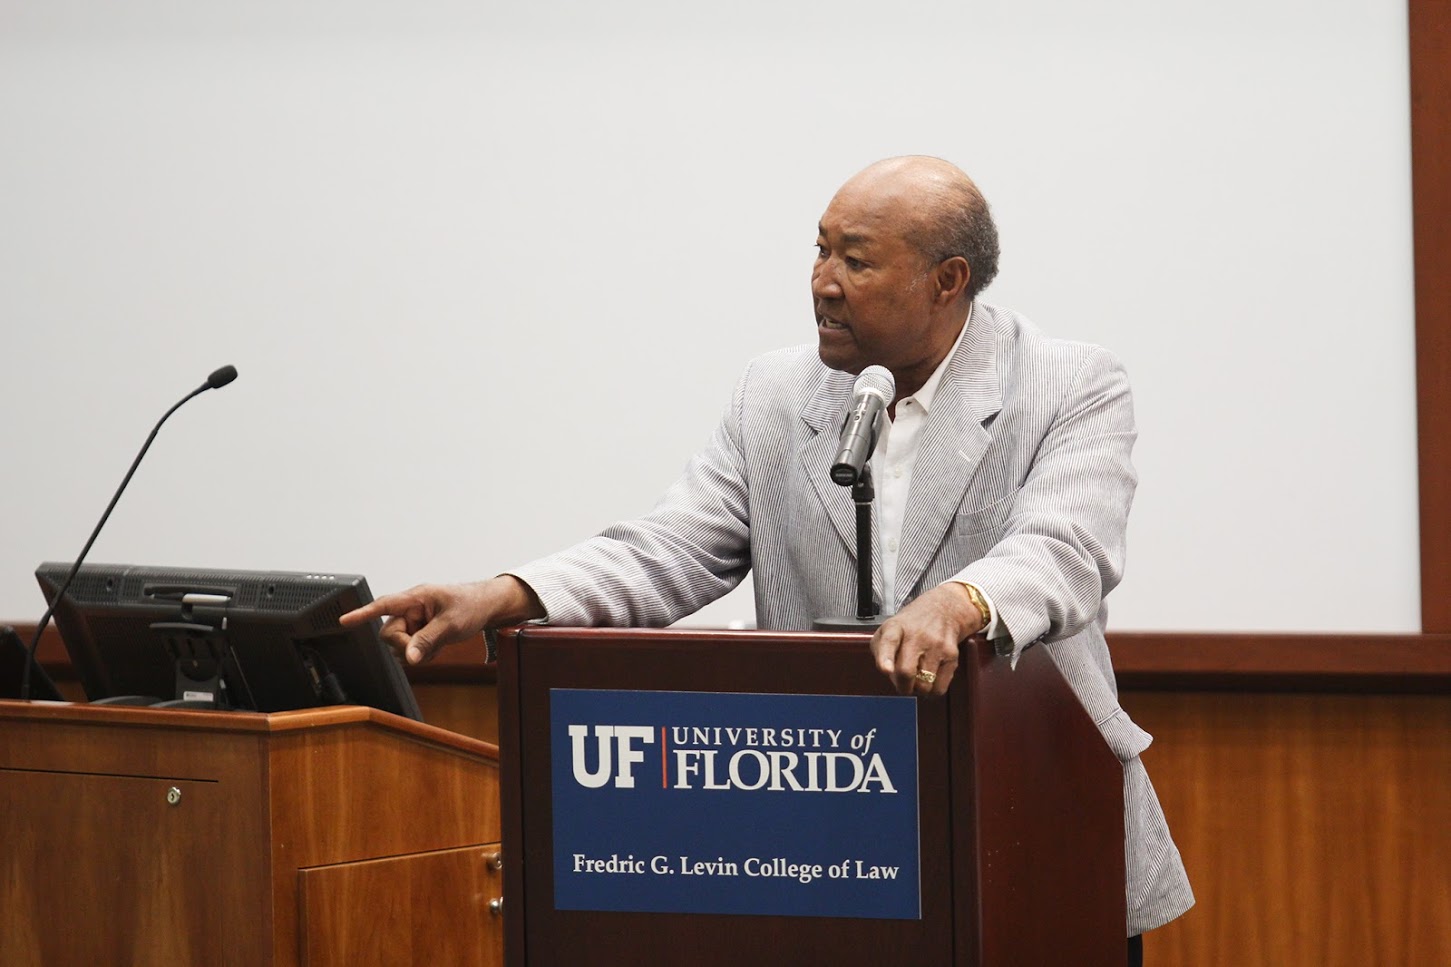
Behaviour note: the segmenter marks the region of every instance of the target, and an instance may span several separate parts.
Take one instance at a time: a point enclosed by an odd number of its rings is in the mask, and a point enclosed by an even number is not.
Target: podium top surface
[[[835,648],[864,646],[873,638],[870,633],[701,628],[676,626],[660,628],[567,627],[533,623],[499,630],[501,639],[516,636],[523,641],[545,639],[553,641],[596,642],[616,647],[623,645],[654,646],[723,643],[742,648],[756,647],[773,648],[786,644],[804,647]]]
[[[79,724],[191,730],[210,732],[279,734],[335,727],[365,725],[412,739],[447,747],[453,750],[497,760],[499,750],[495,745],[376,709],[362,706],[338,706],[272,713],[237,711],[204,711],[37,701],[27,702],[0,700],[0,721],[46,721]]]

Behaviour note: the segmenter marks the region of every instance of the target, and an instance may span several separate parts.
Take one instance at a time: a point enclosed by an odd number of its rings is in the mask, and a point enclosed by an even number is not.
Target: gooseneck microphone
[[[162,426],[173,413],[188,401],[206,391],[226,386],[237,378],[238,372],[234,366],[226,365],[212,372],[203,384],[192,391],[171,407],[156,424],[144,443],[73,565],[39,622],[28,648],[21,686],[20,700],[29,700],[31,687],[31,673],[40,639],[52,616],[55,609],[73,581],[93,544]]]
[[[851,408],[842,429],[840,450],[830,470],[831,480],[842,486],[852,486],[857,483],[876,445],[882,420],[895,395],[895,381],[890,371],[879,365],[865,367],[854,383]]]
[[[226,386],[237,378],[238,372],[234,365],[226,365],[212,372],[207,378],[205,386],[199,388],[173,407],[173,411],[192,397],[208,389],[216,389]]]

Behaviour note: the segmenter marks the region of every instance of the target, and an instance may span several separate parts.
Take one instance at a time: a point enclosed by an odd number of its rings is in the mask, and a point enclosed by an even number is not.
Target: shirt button
[[[898,545],[896,538],[889,538],[887,543],[889,551],[896,552]]]
[[[900,479],[902,476],[902,468],[899,466],[893,468],[892,472],[892,476],[897,479]]]

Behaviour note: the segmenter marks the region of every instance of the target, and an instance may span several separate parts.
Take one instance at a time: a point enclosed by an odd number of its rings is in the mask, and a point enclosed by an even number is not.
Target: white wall
[[[1403,4],[1382,0],[1078,4],[1067,2],[625,4],[303,0],[251,4],[0,0],[0,480],[0,617],[33,622],[44,605],[30,574],[41,559],[72,559],[156,416],[219,364],[238,365],[238,383],[194,401],[168,424],[92,554],[93,561],[363,571],[378,593],[421,580],[484,577],[647,508],[709,432],[745,359],[762,350],[814,338],[807,290],[815,222],[839,182],[875,158],[914,151],[946,156],[976,176],[998,215],[1005,258],[987,299],[1022,310],[1050,332],[1111,345],[1131,367],[1142,431],[1129,571],[1112,604],[1118,629],[1417,630],[1418,601],[1406,28]],[[708,622],[751,617],[750,597],[737,593],[702,614]],[[597,434],[605,409],[634,414],[623,428]]]

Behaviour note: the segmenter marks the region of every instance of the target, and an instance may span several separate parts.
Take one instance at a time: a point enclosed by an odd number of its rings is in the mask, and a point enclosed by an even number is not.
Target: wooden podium
[[[866,695],[892,694],[870,659],[865,635],[564,629],[531,626],[502,638],[499,678],[504,870],[506,964],[535,967],[635,964],[670,965],[947,965],[1119,967],[1126,961],[1122,769],[1043,648],[1029,648],[1015,670],[981,641],[969,642],[947,699],[918,702],[921,920],[816,917],[627,913],[554,909],[548,698],[553,688]]]
[[[366,708],[344,707],[275,714],[196,712],[0,701],[0,812],[5,822],[0,881],[0,963],[7,965],[179,964],[194,965],[496,964],[501,926],[488,901],[500,896],[497,750],[489,744]]]

